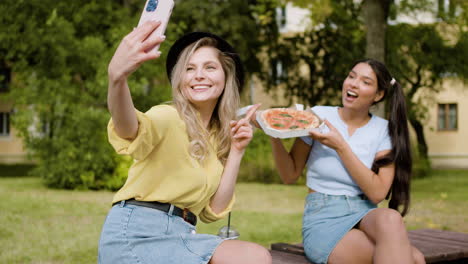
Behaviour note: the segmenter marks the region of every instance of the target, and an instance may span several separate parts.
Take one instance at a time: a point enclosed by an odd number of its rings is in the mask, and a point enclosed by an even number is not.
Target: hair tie
[[[393,77],[390,82],[391,86],[393,86],[396,82],[396,81]]]

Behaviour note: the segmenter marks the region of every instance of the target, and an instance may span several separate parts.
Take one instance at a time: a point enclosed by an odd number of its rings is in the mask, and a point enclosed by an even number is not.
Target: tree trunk
[[[408,119],[416,134],[417,146],[417,150],[419,158],[424,163],[430,166],[430,162],[428,152],[428,146],[425,138],[424,129],[424,123],[419,120],[417,116],[415,108],[419,107],[413,103],[414,98],[419,86],[427,86],[422,84],[421,85],[421,80],[423,72],[419,69],[416,71],[417,75],[417,80],[415,83],[411,83],[411,88],[405,96],[407,97],[406,101],[407,107],[409,113],[408,115]],[[425,171],[421,173],[426,174]],[[426,168],[429,169],[429,167]]]
[[[390,7],[391,1],[389,0],[364,0],[362,5],[362,9],[365,25],[367,30],[366,33],[366,57],[369,58],[375,59],[385,64],[385,41],[387,25],[388,11]],[[376,108],[372,112],[378,116],[385,117],[385,107],[384,103],[379,103]]]
[[[417,146],[420,157],[422,159],[428,160],[428,147],[425,138],[424,132],[424,128],[422,123],[416,119],[410,117],[409,119],[410,123],[414,129],[416,134],[417,140]]]
[[[362,8],[365,25],[367,30],[366,35],[366,57],[378,60],[385,63],[385,40],[387,24],[388,12],[390,5],[390,1],[386,0],[364,0]]]

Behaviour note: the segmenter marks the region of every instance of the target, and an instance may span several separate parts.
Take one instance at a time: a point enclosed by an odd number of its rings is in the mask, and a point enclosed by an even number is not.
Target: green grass
[[[432,172],[430,177],[422,179],[415,180],[412,185],[412,200],[409,214],[405,218],[409,229],[426,228],[432,228],[457,231],[461,232],[468,233],[468,205],[468,170],[437,170]]]
[[[55,190],[44,188],[39,178],[19,177],[21,178],[0,178],[0,242],[0,263],[96,263],[97,245],[102,224],[106,216],[113,193],[109,192],[73,191]],[[267,247],[273,242],[300,242],[303,202],[306,192],[305,186],[268,185],[249,183],[239,183],[236,190],[236,203],[232,216],[231,224],[241,233],[241,239],[259,243]],[[409,229],[432,228],[451,230],[468,233],[468,216],[466,204],[468,200],[468,171],[434,171],[429,178],[413,181],[411,210],[405,220]],[[199,224],[198,233],[216,234],[221,226],[227,225],[227,219],[210,224]]]

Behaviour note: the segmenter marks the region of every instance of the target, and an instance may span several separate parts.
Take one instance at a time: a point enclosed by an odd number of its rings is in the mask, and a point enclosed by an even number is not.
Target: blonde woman
[[[145,113],[135,110],[127,82],[127,77],[146,61],[159,58],[160,52],[145,52],[164,41],[164,37],[148,37],[160,24],[155,22],[148,22],[129,33],[119,45],[108,67],[109,76],[108,105],[112,118],[108,126],[109,141],[118,153],[129,155],[135,160],[129,171],[126,183],[114,196],[113,205],[104,224],[99,244],[99,263],[213,263],[271,263],[271,256],[265,248],[253,243],[235,240],[224,240],[215,235],[197,234],[195,229],[197,218],[204,222],[212,222],[225,217],[232,208],[234,201],[234,188],[241,160],[245,150],[252,137],[252,129],[247,119],[233,121],[239,102],[239,92],[244,82],[243,69],[239,56],[227,42],[214,34],[199,32],[187,34],[174,43],[168,54],[166,65],[172,88],[173,104],[155,106]],[[256,111],[254,106],[249,113]]]

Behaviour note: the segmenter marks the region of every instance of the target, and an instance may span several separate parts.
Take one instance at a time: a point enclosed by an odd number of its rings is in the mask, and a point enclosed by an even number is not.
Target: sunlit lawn
[[[47,189],[41,185],[41,180],[37,178],[0,178],[0,263],[96,263],[97,247],[100,230],[112,198],[112,192],[68,191]],[[303,186],[248,184],[240,183],[237,187],[236,193],[237,201],[232,216],[232,225],[241,233],[241,239],[257,242],[267,247],[273,242],[300,242],[301,238],[300,234],[303,200],[307,189]],[[468,194],[468,171],[435,171],[430,178],[414,181],[412,195],[412,207],[409,215],[405,218],[409,229],[432,228],[451,230],[468,233],[468,212],[467,208]],[[198,232],[216,234],[220,227],[227,224],[227,219],[207,225],[202,223],[198,227]]]

